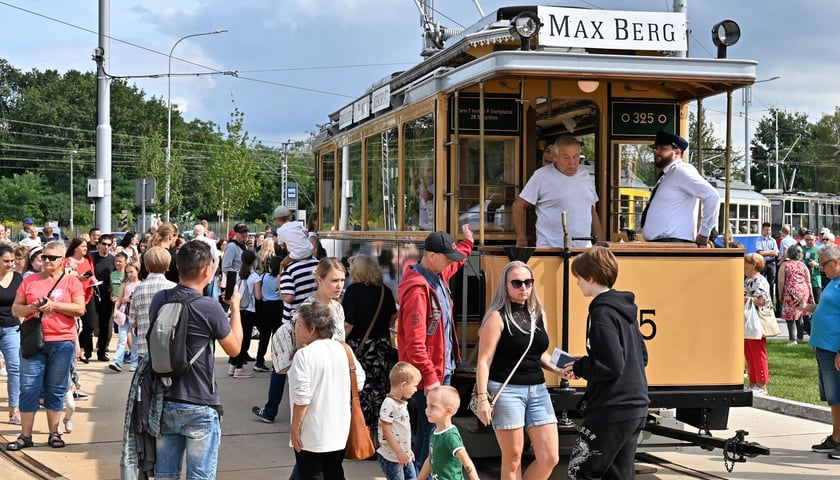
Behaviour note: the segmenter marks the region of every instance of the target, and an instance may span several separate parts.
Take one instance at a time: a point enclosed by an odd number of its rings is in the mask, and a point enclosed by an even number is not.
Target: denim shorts
[[[60,411],[64,409],[64,399],[70,376],[70,368],[75,352],[75,345],[73,341],[52,341],[45,343],[45,349],[29,358],[28,359],[21,357],[20,369],[20,398],[19,407],[22,412],[36,412],[39,408],[39,399],[43,396],[44,406],[47,410]]]
[[[834,368],[834,360],[837,353],[819,348],[816,348],[816,357],[818,366],[820,399],[827,402],[831,406],[840,406],[840,372]]]
[[[516,385],[508,384],[495,404],[492,420],[493,428],[497,430],[509,430],[557,423],[557,421],[547,388],[545,383],[534,385]],[[501,386],[500,382],[489,380],[487,387],[488,391],[495,394]]]
[[[165,400],[161,417],[161,435],[156,442],[155,478],[179,478],[184,454],[186,453],[187,480],[216,479],[218,456],[221,438],[220,420],[216,410],[208,406],[188,404]]]

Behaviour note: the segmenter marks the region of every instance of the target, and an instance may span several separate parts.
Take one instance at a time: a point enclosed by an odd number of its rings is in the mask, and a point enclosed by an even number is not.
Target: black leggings
[[[92,298],[86,305],[85,311],[81,318],[82,329],[79,335],[79,341],[82,354],[84,358],[89,358],[92,356],[93,348],[93,332],[98,320],[95,304],[95,300]]]
[[[259,335],[258,348],[256,358],[257,365],[264,365],[265,357],[271,337],[281,324],[283,312],[283,301],[262,301],[257,304],[262,307],[257,309],[259,314],[256,325],[259,331]]]
[[[248,356],[248,350],[250,346],[251,335],[256,317],[255,313],[245,310],[240,310],[240,312],[243,335],[240,353],[235,357],[232,358],[233,365],[236,369],[240,369],[243,367]]]

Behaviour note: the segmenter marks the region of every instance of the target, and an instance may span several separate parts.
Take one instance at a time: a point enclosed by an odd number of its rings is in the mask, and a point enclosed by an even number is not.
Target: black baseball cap
[[[426,239],[424,245],[424,250],[428,252],[441,253],[445,255],[452,261],[462,261],[466,256],[455,248],[455,242],[452,236],[445,232],[438,231],[429,235]]]
[[[238,223],[233,227],[233,231],[236,233],[248,233],[248,226],[244,223]]]

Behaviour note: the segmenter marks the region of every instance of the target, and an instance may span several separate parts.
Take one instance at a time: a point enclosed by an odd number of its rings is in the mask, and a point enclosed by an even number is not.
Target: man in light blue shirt
[[[777,267],[776,260],[780,258],[778,245],[775,240],[771,235],[771,224],[765,221],[762,225],[762,231],[761,235],[756,241],[756,252],[763,257],[765,261],[765,268],[763,273],[769,284],[771,301],[776,297],[776,277]],[[779,312],[777,311],[777,317]]]

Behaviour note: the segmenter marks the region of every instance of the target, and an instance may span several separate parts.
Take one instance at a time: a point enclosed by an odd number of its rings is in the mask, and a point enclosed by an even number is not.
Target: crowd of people
[[[10,422],[21,425],[21,434],[6,450],[32,448],[33,421],[40,407],[46,410],[50,448],[64,447],[63,433],[72,431],[72,403],[82,395],[74,373],[76,362],[101,361],[115,374],[135,371],[135,379],[148,373],[150,351],[146,335],[165,303],[189,300],[187,352],[193,363],[184,375],[172,378],[160,407],[154,478],[178,478],[185,463],[188,477],[211,478],[215,475],[220,439],[221,402],[215,378],[213,352],[206,346],[217,341],[229,357],[227,374],[237,381],[266,380],[266,403],[250,409],[257,420],[273,424],[287,392],[291,422],[289,439],[297,461],[290,478],[344,478],[342,463],[351,420],[351,376],[355,375],[364,422],[377,446],[376,457],[387,479],[479,477],[452,418],[460,407],[460,393],[449,385],[461,358],[449,282],[471,256],[475,243],[469,223],[461,227],[460,240],[441,230],[427,235],[421,254],[395,258],[391,251],[342,259],[327,257],[317,238],[318,218],[310,218],[307,227],[292,219],[290,210],[282,205],[274,211],[276,228],[254,233],[242,222],[218,239],[205,222],[195,225],[189,242],[172,223],[159,223],[142,236],[129,232],[120,239],[93,229],[84,237],[39,244],[30,219],[16,246],[0,236],[0,351],[5,356]],[[557,247],[565,236],[584,251],[576,256],[571,271],[583,296],[590,297],[584,350],[562,364],[552,362],[546,318],[531,266],[515,260],[503,267],[479,331],[474,411],[480,422],[492,428],[502,456],[500,478],[549,478],[559,461],[558,421],[547,389],[546,374],[586,381],[586,404],[568,470],[569,479],[632,478],[636,442],[648,414],[647,351],[636,321],[638,313],[634,293],[613,289],[619,274],[618,263],[606,244],[595,206],[598,199],[588,174],[580,169],[580,145],[573,137],[561,137],[545,149],[543,162],[512,205],[518,246],[530,245],[524,218],[529,207],[537,209],[536,245]],[[809,337],[818,354],[821,393],[833,409],[835,431],[813,450],[840,456],[840,330],[832,320],[840,311],[830,280],[840,275],[840,250],[825,231],[819,248],[814,231],[803,231],[796,240],[785,226],[780,243],[771,237],[767,223],[754,251],[744,257],[744,299],[763,311],[773,311],[787,322],[791,346]],[[682,157],[688,144],[681,136],[660,131],[654,145],[655,166],[661,171],[641,220],[646,241],[691,243],[707,249],[718,214],[717,193]],[[770,382],[765,339],[745,339],[744,348],[751,392],[764,395]],[[20,353],[20,323],[36,318],[42,322],[45,348],[26,359]],[[293,331],[292,360],[282,367],[267,356],[276,334]],[[526,466],[522,460],[528,435],[535,459]],[[565,227],[556,221],[558,211],[576,212]],[[250,356],[253,331],[258,331],[256,356]],[[109,349],[113,334],[119,335],[112,358]],[[198,427],[206,434],[187,441]],[[141,467],[129,457],[123,467]]]

